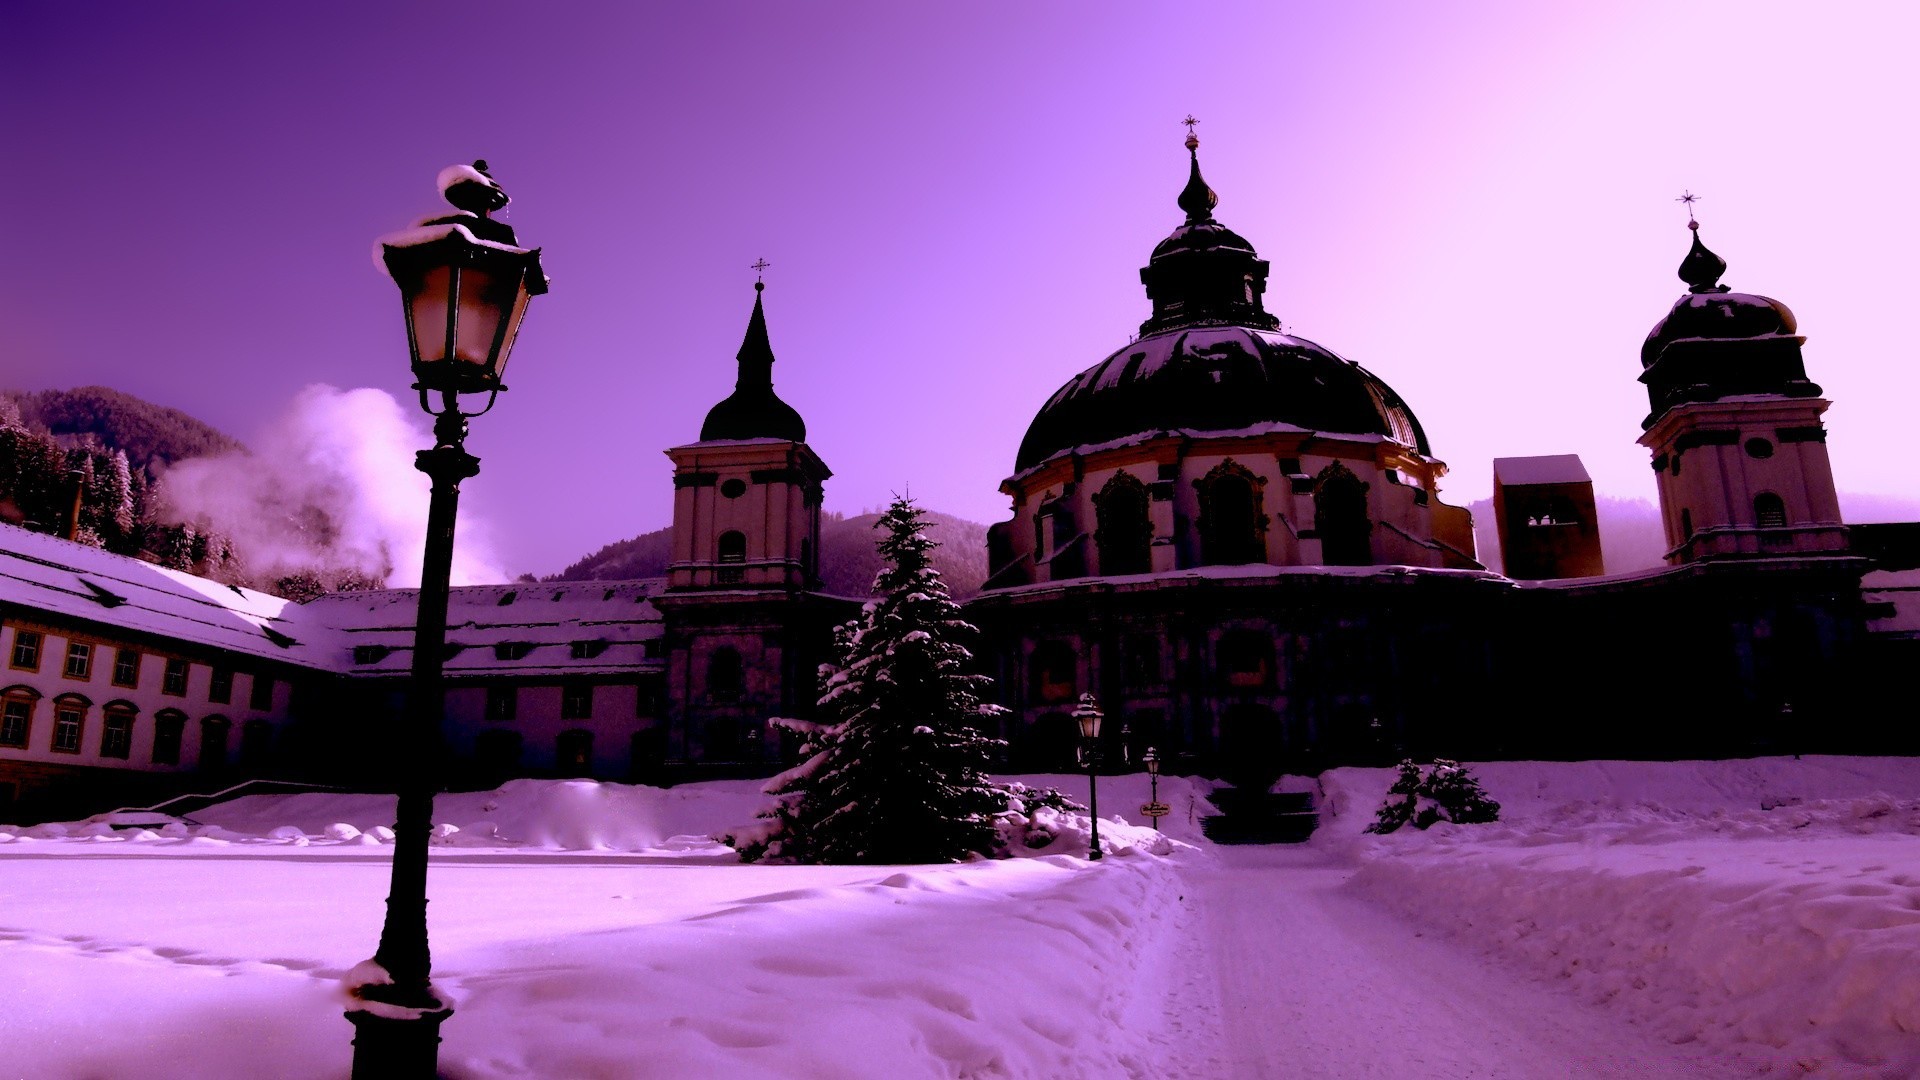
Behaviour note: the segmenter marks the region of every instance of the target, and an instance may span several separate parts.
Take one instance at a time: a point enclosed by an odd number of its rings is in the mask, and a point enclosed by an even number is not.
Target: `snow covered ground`
[[[703,835],[746,822],[763,799],[748,782],[660,790],[578,782],[514,782],[496,792],[442,797],[431,887],[436,979],[459,999],[441,1054],[447,1075],[467,1077],[1214,1077],[1917,1076],[1920,1065],[1920,761],[1812,758],[1715,763],[1497,763],[1476,768],[1505,810],[1501,823],[1372,837],[1362,834],[1390,779],[1386,770],[1339,770],[1320,778],[1326,818],[1314,844],[1287,848],[1212,848],[1199,835],[1206,783],[1163,781],[1168,844],[1146,829],[1102,821],[1110,858],[1087,862],[1083,819],[1055,823],[1061,835],[1027,859],[937,867],[745,867]],[[102,825],[0,829],[0,1075],[31,1077],[340,1077],[351,1053],[336,982],[374,946],[386,885],[390,799],[312,794],[241,799],[165,829],[118,830]],[[1133,816],[1148,788],[1144,776],[1102,779],[1102,811]],[[1083,795],[1085,778],[1026,778]]]

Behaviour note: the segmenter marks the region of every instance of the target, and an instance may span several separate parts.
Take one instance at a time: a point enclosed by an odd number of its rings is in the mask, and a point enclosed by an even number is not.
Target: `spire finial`
[[[1190,175],[1187,183],[1178,197],[1177,204],[1187,214],[1190,224],[1210,219],[1212,209],[1218,204],[1218,197],[1207,185],[1201,175],[1197,157],[1198,141],[1192,127],[1200,122],[1189,114],[1181,123],[1188,126],[1188,134],[1184,143],[1190,154]]]
[[[1725,292],[1727,288],[1717,283],[1727,268],[1726,262],[1702,243],[1699,236],[1699,224],[1694,214],[1694,204],[1703,197],[1689,191],[1675,199],[1686,207],[1689,216],[1688,227],[1692,234],[1692,244],[1678,271],[1678,275],[1693,293]]]
[[[756,271],[755,289],[757,293],[764,291],[764,271],[773,265],[763,258],[758,258],[754,264],[750,264],[750,268]]]

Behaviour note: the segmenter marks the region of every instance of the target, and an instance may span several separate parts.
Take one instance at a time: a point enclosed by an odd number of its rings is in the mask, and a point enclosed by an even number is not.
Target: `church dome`
[[[1797,336],[1797,322],[1791,310],[1781,302],[1765,296],[1733,292],[1717,282],[1728,264],[1701,243],[1696,222],[1688,223],[1693,231],[1692,245],[1678,272],[1690,289],[1651,331],[1642,349],[1642,368],[1651,368],[1670,345],[1682,341],[1728,341]]]
[[[1177,201],[1187,220],[1156,246],[1140,275],[1153,309],[1138,339],[1072,379],[1049,399],[1031,424],[1016,457],[1016,471],[1024,470],[1063,450],[1171,430],[1226,432],[1278,425],[1332,433],[1387,436],[1431,454],[1418,421],[1401,397],[1372,373],[1310,341],[1279,332],[1279,321],[1263,307],[1268,267],[1247,240],[1212,218],[1218,198],[1202,177],[1197,156],[1198,139],[1189,136],[1190,176]]]
[[[1397,439],[1427,456],[1431,451],[1419,422],[1404,400],[1377,376],[1311,341],[1271,330],[1238,326],[1207,326],[1168,331],[1138,339],[1072,379],[1051,397],[1034,419],[1018,451],[1015,470],[1024,470],[1063,450],[1167,430],[1221,432],[1282,425],[1330,433],[1379,435]]]

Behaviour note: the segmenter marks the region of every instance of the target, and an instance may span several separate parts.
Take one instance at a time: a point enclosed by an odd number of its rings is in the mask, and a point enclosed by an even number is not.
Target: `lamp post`
[[[1150,779],[1150,790],[1149,807],[1158,808],[1157,787],[1157,781],[1160,770],[1160,761],[1154,747],[1148,747],[1143,754],[1141,760],[1147,771]],[[1157,831],[1159,831],[1158,821],[1159,814],[1149,814]]]
[[[433,986],[426,920],[428,846],[445,696],[442,677],[455,523],[460,482],[478,473],[479,460],[464,449],[468,418],[488,412],[503,387],[501,376],[530,297],[548,291],[537,250],[519,247],[512,228],[488,216],[510,201],[479,160],[472,166],[452,166],[439,175],[440,190],[455,212],[428,219],[412,230],[381,239],[379,257],[401,291],[414,377],[422,408],[435,418],[433,448],[416,454],[416,467],[432,480],[408,703],[396,757],[398,802],[391,884],[380,942],[373,958],[357,966],[345,980],[353,1002],[346,1015],[355,1027],[352,1075],[357,1080],[435,1077],[440,1024],[452,1013],[452,1003]],[[461,395],[487,395],[477,412],[462,409]]]
[[[1084,693],[1073,715],[1080,728],[1082,737],[1082,754],[1089,776],[1091,830],[1089,859],[1095,861],[1103,858],[1098,836],[1097,773],[1099,758],[1099,735],[1104,715],[1092,693]]]

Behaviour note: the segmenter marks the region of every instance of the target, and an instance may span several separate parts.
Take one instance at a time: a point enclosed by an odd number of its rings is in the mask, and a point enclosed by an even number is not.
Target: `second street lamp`
[[[1089,806],[1091,829],[1089,859],[1096,861],[1103,858],[1098,835],[1097,778],[1099,755],[1099,736],[1104,715],[1092,693],[1086,693],[1081,696],[1079,704],[1073,715],[1080,728],[1082,739],[1082,752],[1089,776]]]
[[[520,248],[512,228],[489,217],[509,201],[482,161],[441,171],[440,191],[456,212],[427,219],[413,230],[381,240],[379,257],[401,290],[415,384],[422,408],[435,418],[433,448],[417,453],[415,466],[432,480],[407,710],[395,763],[398,796],[391,885],[381,938],[374,956],[351,971],[344,982],[353,1000],[347,1015],[356,1028],[352,1076],[358,1080],[435,1077],[440,1026],[453,1011],[451,1001],[433,985],[426,919],[428,846],[445,698],[443,670],[452,555],[460,482],[478,473],[479,460],[464,449],[468,418],[487,412],[504,386],[501,377],[529,299],[548,290],[538,249]],[[478,411],[462,410],[461,395],[487,395]]]

